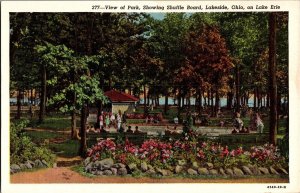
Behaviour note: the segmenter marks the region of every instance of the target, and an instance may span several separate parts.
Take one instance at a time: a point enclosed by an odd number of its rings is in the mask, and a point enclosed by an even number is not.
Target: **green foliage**
[[[132,154],[128,153],[126,155],[126,163],[129,164],[133,163],[139,165],[140,165],[141,161],[138,157]]]
[[[24,127],[28,121],[27,121],[17,124],[11,123],[10,132],[10,163],[23,163],[28,160],[32,160],[33,161],[37,159],[44,160],[48,162],[51,166],[54,163],[55,159],[55,155],[47,148],[43,146],[38,146],[34,143],[33,143],[31,138],[27,136],[23,133],[21,131]]]
[[[281,155],[284,156],[285,159],[288,160],[289,160],[289,137],[287,133],[281,140],[278,140],[278,145]]]
[[[215,159],[214,161],[214,165],[217,167],[224,167],[226,168],[239,167],[247,165],[251,163],[249,156],[245,155],[246,154],[241,154],[241,155],[234,157],[227,157],[224,159]]]

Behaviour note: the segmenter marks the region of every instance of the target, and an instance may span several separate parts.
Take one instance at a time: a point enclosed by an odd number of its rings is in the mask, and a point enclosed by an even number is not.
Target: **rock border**
[[[140,164],[132,163],[127,165],[120,163],[114,163],[114,159],[108,158],[102,160],[92,161],[88,156],[83,162],[85,172],[98,176],[112,176],[110,175],[118,176],[122,176],[129,175],[137,173],[145,174],[146,175],[169,176],[181,174],[193,176],[206,176],[239,177],[247,176],[268,175],[288,175],[288,172],[282,167],[278,168],[270,167],[268,168],[264,167],[260,167],[253,165],[249,165],[240,167],[224,168],[215,168],[212,163],[205,163],[203,167],[199,167],[198,164],[194,163],[189,167],[182,160],[178,160],[178,164],[172,169],[164,169],[153,166],[142,161]]]
[[[34,161],[28,160],[26,162],[17,164],[11,164],[10,167],[10,173],[12,174],[27,170],[31,170],[37,168],[46,168],[50,167],[50,164],[44,160],[40,160],[38,159]]]

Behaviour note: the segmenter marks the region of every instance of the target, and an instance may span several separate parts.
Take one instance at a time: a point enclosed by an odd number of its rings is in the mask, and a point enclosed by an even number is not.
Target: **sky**
[[[165,13],[150,13],[151,16],[155,19],[159,20],[163,20]]]

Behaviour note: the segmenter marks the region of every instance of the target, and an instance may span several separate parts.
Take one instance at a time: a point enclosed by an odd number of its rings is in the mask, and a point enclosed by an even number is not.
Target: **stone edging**
[[[282,175],[280,174],[288,175],[288,172],[283,168],[279,168],[269,167],[269,168],[250,165],[240,167],[226,168],[214,168],[213,163],[206,163],[204,167],[199,167],[197,162],[192,163],[192,166],[187,167],[185,161],[179,160],[177,165],[171,170],[158,168],[144,162],[138,165],[133,163],[127,165],[120,163],[114,163],[113,159],[109,158],[101,160],[93,161],[89,158],[84,160],[84,171],[91,174],[98,176],[108,176],[115,175],[122,176],[129,175],[136,172],[141,173],[148,175],[169,176],[180,174],[187,174],[193,176],[201,176],[205,175],[209,176],[224,176],[235,177],[265,175]]]

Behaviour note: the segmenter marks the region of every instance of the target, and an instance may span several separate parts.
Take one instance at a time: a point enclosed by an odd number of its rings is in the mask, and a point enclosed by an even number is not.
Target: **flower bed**
[[[153,139],[144,141],[140,146],[134,145],[127,140],[122,144],[117,144],[111,140],[102,140],[89,149],[87,154],[88,158],[85,161],[85,171],[97,175],[118,175],[135,174],[168,175],[178,174],[201,175],[234,175],[239,176],[244,175],[277,174],[282,173],[287,174],[287,163],[284,157],[280,156],[279,152],[275,146],[268,144],[261,146],[255,146],[248,150],[244,150],[241,146],[235,149],[231,149],[218,143],[197,141],[193,136],[187,136],[179,140],[166,142]]]

